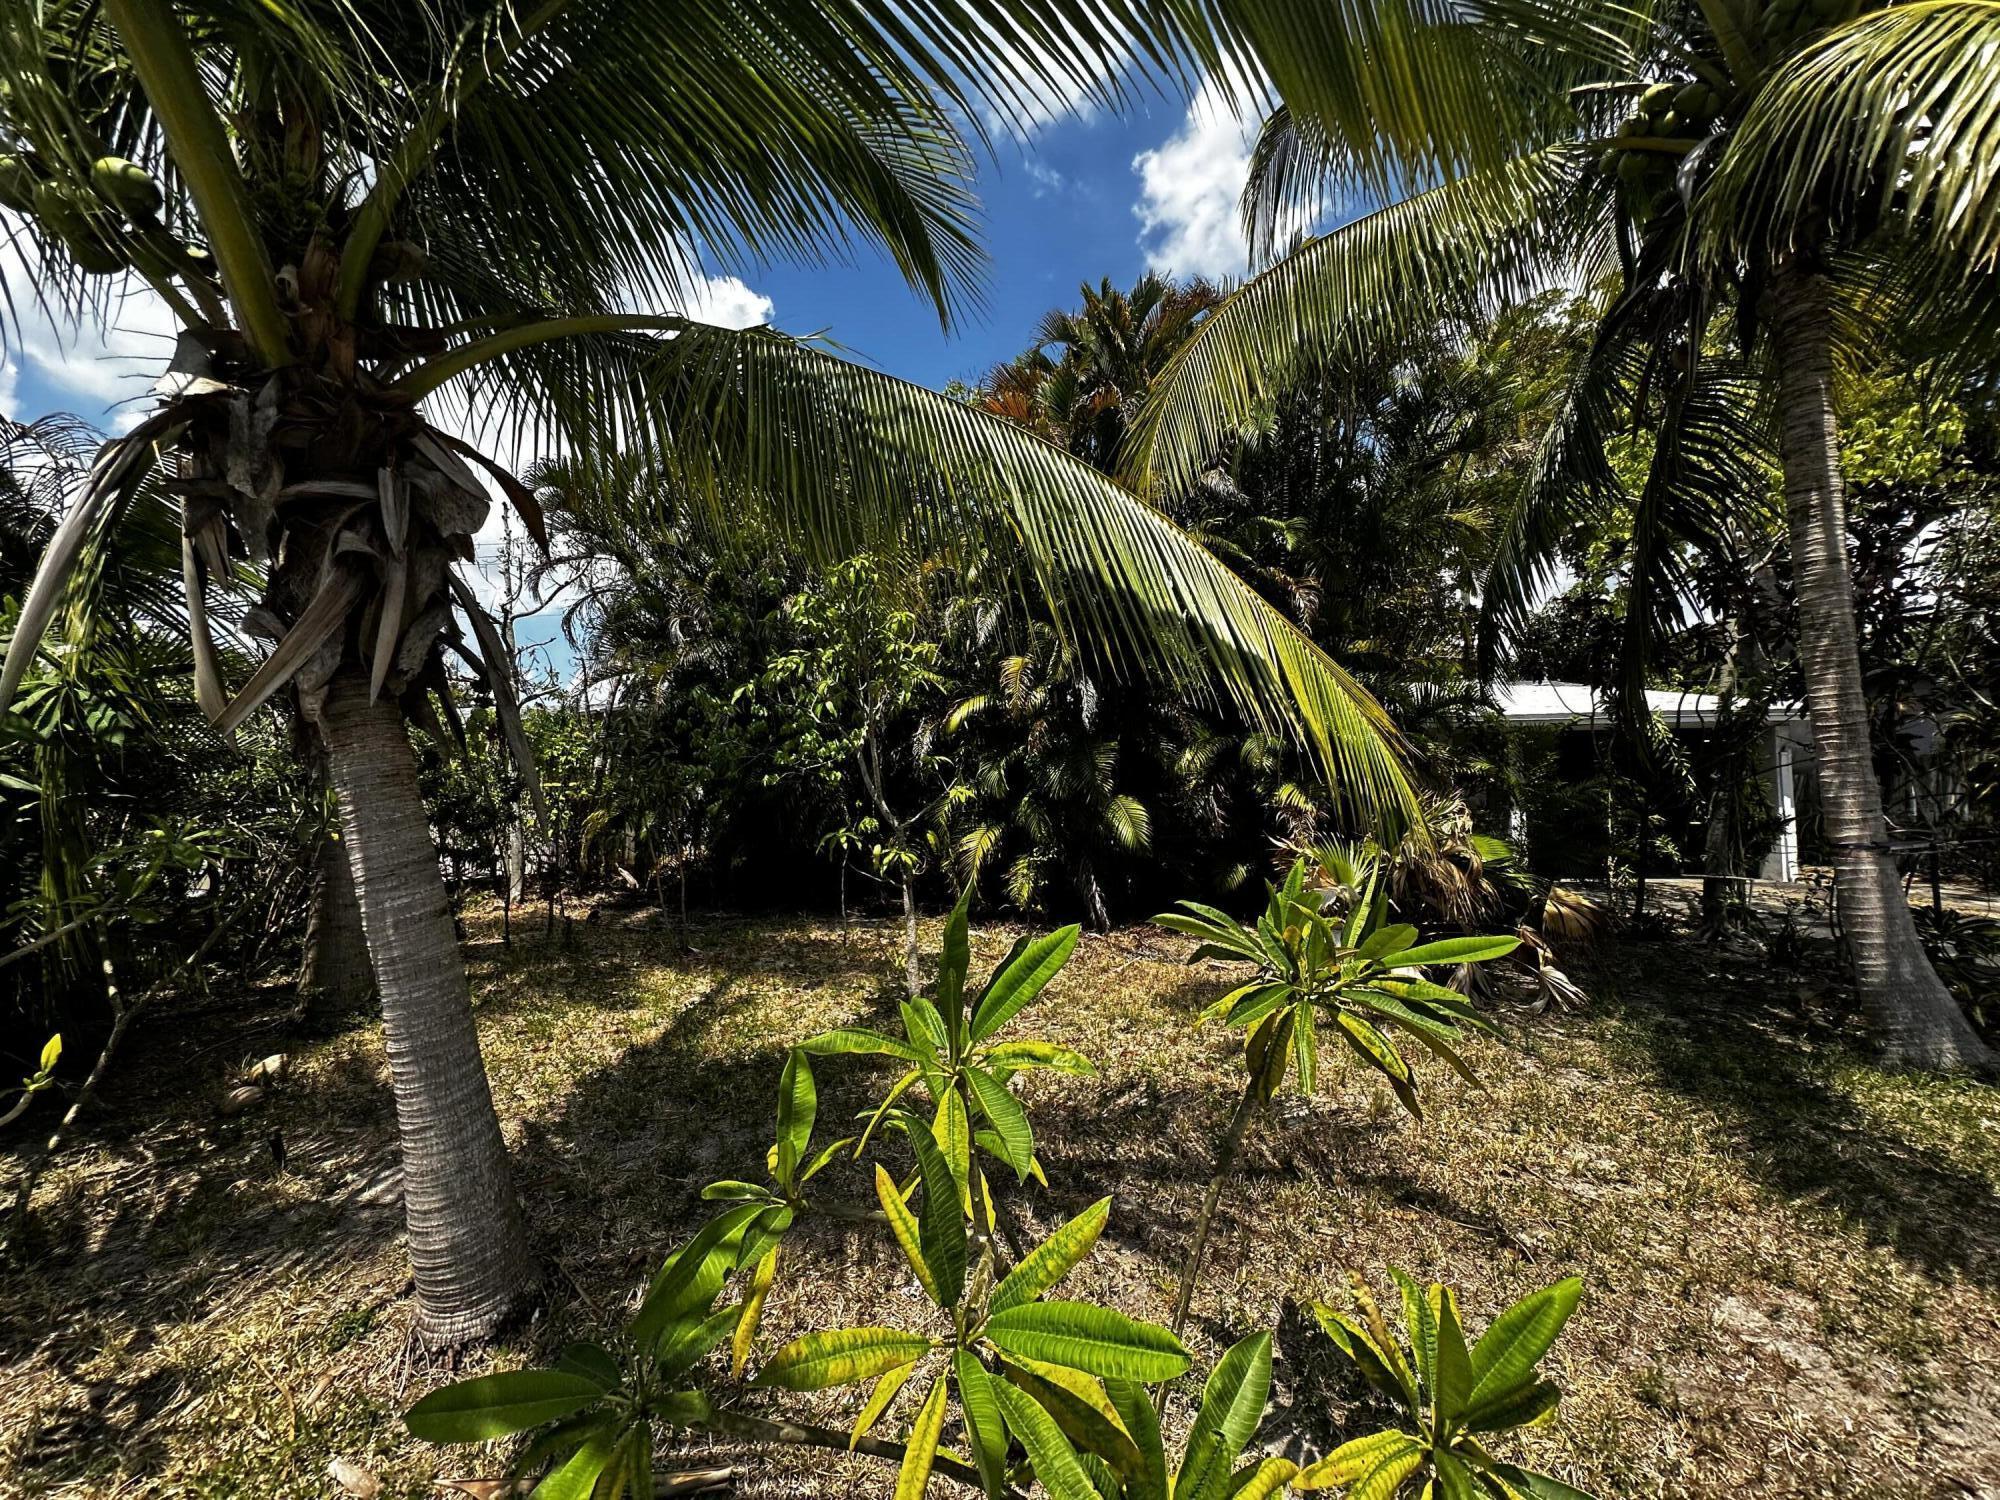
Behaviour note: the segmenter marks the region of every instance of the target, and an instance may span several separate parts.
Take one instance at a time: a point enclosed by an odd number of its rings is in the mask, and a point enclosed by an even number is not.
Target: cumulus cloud
[[[1139,241],[1152,269],[1179,276],[1236,277],[1247,268],[1248,248],[1240,228],[1238,202],[1247,173],[1259,119],[1253,94],[1239,90],[1240,104],[1233,106],[1213,79],[1198,92],[1179,130],[1160,146],[1135,156],[1133,168],[1140,181],[1140,196],[1134,208],[1141,225]]]

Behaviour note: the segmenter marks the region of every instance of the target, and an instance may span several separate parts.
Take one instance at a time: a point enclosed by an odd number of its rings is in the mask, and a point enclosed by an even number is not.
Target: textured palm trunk
[[[299,994],[306,1006],[332,1015],[365,1006],[375,992],[374,977],[345,841],[329,837],[323,841],[317,857],[312,904],[308,919],[304,959],[299,978]]]
[[[402,1154],[407,1232],[417,1291],[419,1332],[436,1343],[457,1343],[489,1334],[520,1301],[532,1285],[531,1263],[475,1030],[464,966],[417,783],[414,760],[400,710],[387,699],[370,703],[366,680],[350,669],[334,680],[320,720],[382,1006]]]
[[[1827,281],[1808,271],[1787,269],[1772,284],[1785,488],[1799,621],[1799,649],[1815,743],[1824,820],[1835,863],[1838,898],[1858,989],[1890,1060],[1935,1070],[1989,1070],[1995,1061],[1931,966],[1921,944],[1893,861],[1872,758],[1847,550],[1845,503],[1832,384],[1831,307]]]

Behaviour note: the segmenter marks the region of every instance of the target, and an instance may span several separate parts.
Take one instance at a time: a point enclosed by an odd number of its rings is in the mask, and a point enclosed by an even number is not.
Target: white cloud
[[[706,276],[685,310],[688,315],[700,321],[728,328],[748,328],[770,323],[775,309],[770,296],[754,291],[736,276]]]
[[[1180,276],[1236,277],[1246,270],[1249,252],[1239,222],[1238,202],[1246,178],[1259,117],[1254,93],[1238,90],[1239,104],[1233,107],[1213,79],[1198,92],[1179,130],[1160,146],[1137,155],[1132,165],[1140,180],[1140,197],[1134,208],[1141,224],[1139,241],[1152,269]]]
[[[1061,172],[1035,157],[1029,155],[1023,164],[1025,174],[1033,185],[1031,191],[1033,197],[1040,199],[1060,193],[1066,187],[1066,179]]]

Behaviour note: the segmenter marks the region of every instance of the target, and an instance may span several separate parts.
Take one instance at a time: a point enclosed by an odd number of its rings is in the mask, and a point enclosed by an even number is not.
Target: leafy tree
[[[591,454],[617,442],[642,449],[727,529],[746,508],[766,508],[825,561],[908,536],[1014,535],[1086,639],[1111,640],[1183,683],[1209,670],[1249,712],[1314,744],[1356,809],[1407,822],[1411,799],[1379,708],[1197,545],[1130,495],[1012,427],[766,330],[737,332],[630,305],[684,302],[693,249],[813,258],[861,241],[882,250],[947,319],[975,267],[965,149],[954,122],[1064,83],[1105,92],[1101,60],[1135,46],[1164,61],[1220,56],[1213,30],[1196,22],[1161,41],[1137,28],[1169,14],[1077,16],[1069,5],[799,6],[507,3],[248,5],[235,0],[112,0],[11,9],[0,31],[0,202],[21,215],[47,300],[80,315],[106,313],[105,275],[130,269],[186,329],[156,410],[103,451],[26,595],[0,676],[2,707],[27,673],[82,541],[169,454],[178,466],[190,599],[233,580],[239,558],[262,570],[262,621],[280,637],[269,659],[231,696],[211,638],[190,610],[201,705],[226,730],[288,688],[324,737],[380,992],[403,1146],[405,1202],[422,1332],[449,1341],[489,1331],[531,1284],[529,1257],[415,777],[405,715],[441,686],[440,643],[463,611],[518,761],[527,764],[500,636],[455,568],[487,513],[481,475],[494,479],[532,532],[542,524],[531,491],[432,418],[454,404],[483,429],[502,421],[526,446]]]
[[[1308,243],[1236,292],[1176,357],[1133,437],[1131,472],[1181,486],[1306,356],[1355,351],[1467,304],[1499,305],[1581,270],[1588,285],[1607,280],[1596,335],[1537,454],[1535,478],[1500,537],[1499,560],[1484,579],[1488,617],[1504,626],[1537,592],[1553,542],[1577,516],[1622,495],[1606,446],[1631,412],[1645,423],[1651,455],[1636,497],[1647,553],[1633,561],[1631,619],[1642,625],[1672,613],[1681,556],[1671,541],[1714,534],[1714,516],[1761,494],[1756,459],[1771,452],[1781,460],[1806,688],[1853,972],[1888,1053],[1903,1062],[1938,1068],[1987,1068],[1992,1060],[1924,959],[1894,865],[1872,767],[1854,618],[1835,383],[1836,358],[1869,333],[1941,347],[1968,363],[1994,344],[1992,277],[2000,201],[1981,146],[2000,106],[1990,69],[2000,10],[1985,0],[1882,6],[1744,6],[1731,0],[1606,12],[1487,0],[1469,7],[1366,9],[1257,37],[1259,56],[1286,104],[1267,123],[1254,159],[1245,216],[1263,244],[1348,193],[1367,193],[1388,205]],[[1739,352],[1721,355],[1706,346],[1712,313],[1737,313]],[[1626,680],[1636,683],[1644,653],[1631,652]]]

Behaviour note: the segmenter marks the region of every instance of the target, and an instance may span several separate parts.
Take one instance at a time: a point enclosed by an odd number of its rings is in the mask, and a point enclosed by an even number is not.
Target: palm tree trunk
[[[1890,1061],[1937,1070],[1991,1070],[1995,1061],[1929,963],[1916,932],[1891,853],[1873,762],[1858,651],[1832,380],[1831,302],[1826,278],[1794,267],[1779,271],[1772,288],[1786,498],[1799,620],[1799,649],[1815,743],[1825,823],[1835,862],[1837,893],[1858,989]]]
[[[489,1334],[521,1300],[532,1284],[531,1262],[475,1030],[465,972],[400,710],[390,701],[369,702],[366,677],[344,670],[331,686],[321,722],[382,1006],[402,1155],[407,1232],[417,1291],[419,1333],[435,1343],[457,1343]]]
[[[345,1013],[366,1004],[375,991],[374,978],[345,841],[329,836],[322,841],[318,855],[302,965],[297,984],[301,1001],[309,1008],[331,1014]]]

